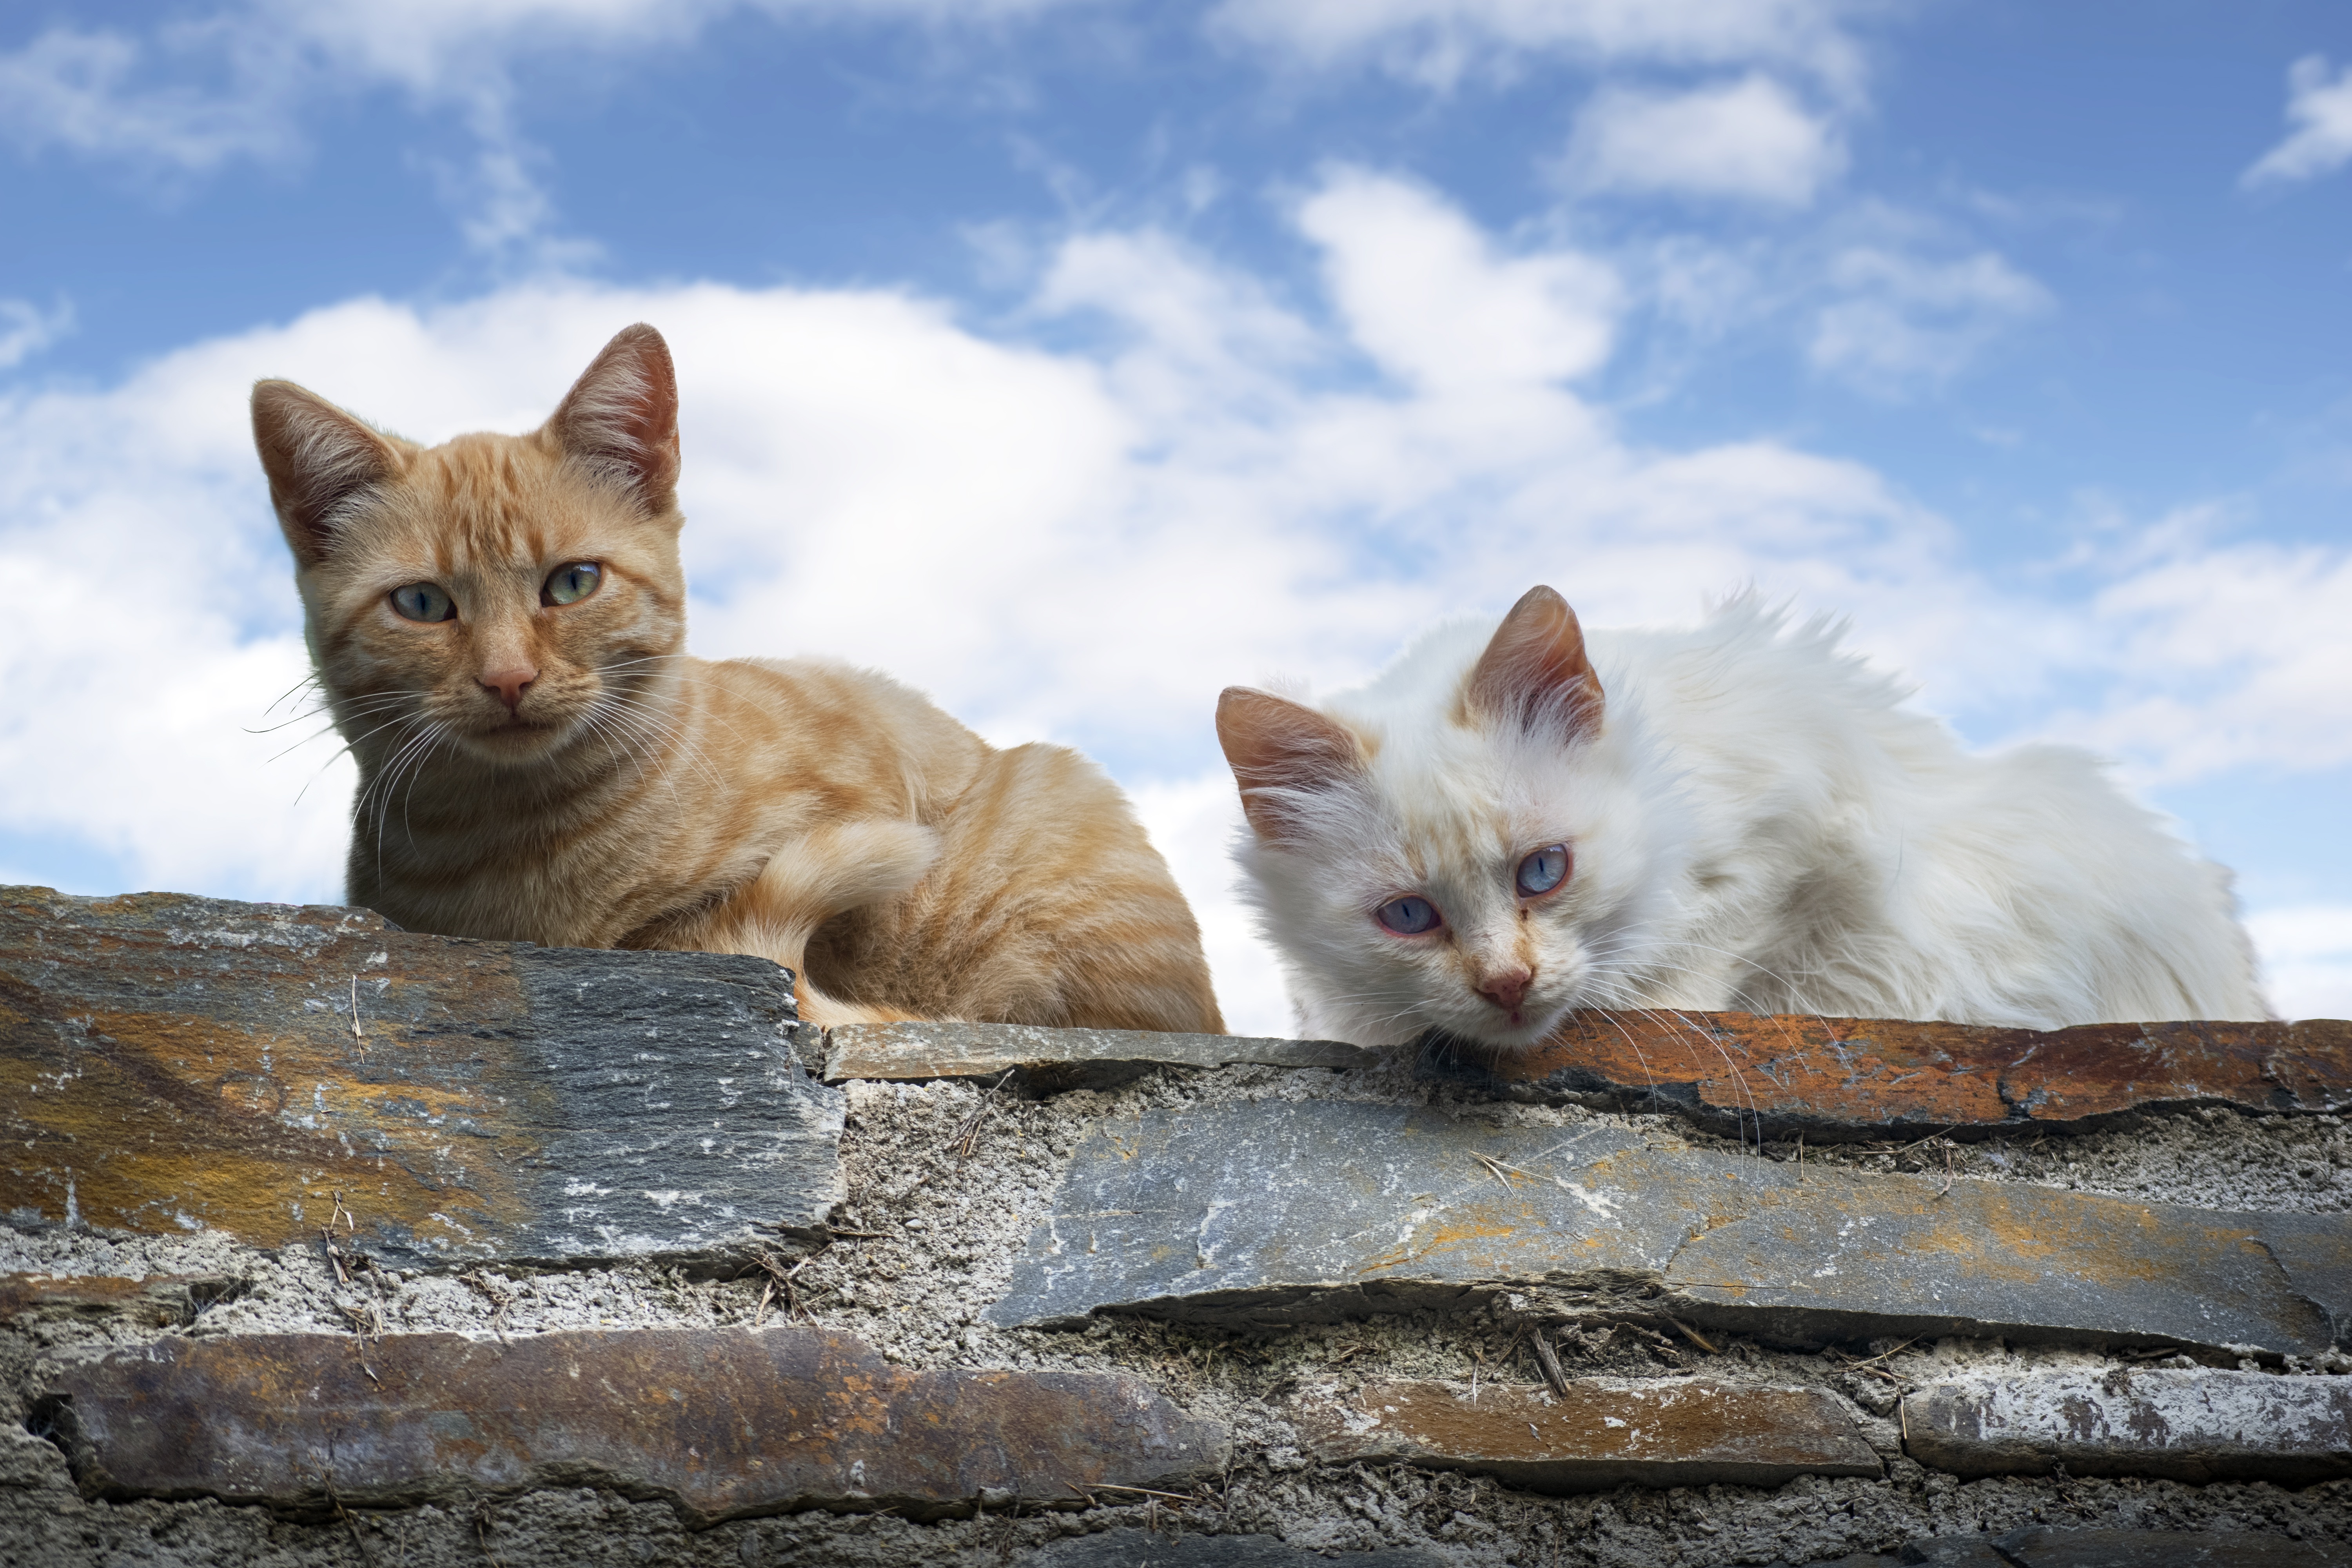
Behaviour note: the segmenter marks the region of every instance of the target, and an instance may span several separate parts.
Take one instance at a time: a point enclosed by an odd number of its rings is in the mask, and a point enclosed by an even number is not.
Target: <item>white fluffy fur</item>
[[[1606,702],[1599,732],[1564,741],[1468,713],[1461,695],[1496,623],[1450,624],[1424,637],[1370,686],[1318,705],[1360,741],[1367,764],[1294,805],[1304,829],[1281,842],[1247,835],[1236,852],[1264,931],[1283,957],[1306,1034],[1371,1045],[1402,1044],[1432,1028],[1507,1048],[1536,1043],[1576,1007],[1667,1007],[1931,1019],[2047,1028],[2098,1021],[2263,1017],[2266,1013],[2224,869],[2197,858],[2077,750],[2040,745],[1972,757],[1940,721],[1898,709],[1901,690],[1835,646],[1837,628],[1820,619],[1801,626],[1743,596],[1691,630],[1592,632],[1585,642]],[[1512,883],[1520,857],[1558,840],[1573,847],[1573,873],[1562,892],[1524,906]],[[1401,939],[1379,928],[1373,910],[1409,892],[1436,902],[1448,922],[1442,936]],[[1474,987],[1505,963],[1534,971],[1518,1026]]]

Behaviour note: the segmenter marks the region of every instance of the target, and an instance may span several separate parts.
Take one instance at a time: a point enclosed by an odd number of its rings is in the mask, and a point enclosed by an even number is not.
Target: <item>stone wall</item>
[[[742,957],[542,950],[400,933],[362,911],[5,889],[0,905],[0,1561],[31,1563],[1266,1564],[2352,1563],[2352,1026],[2180,1025],[2025,1034],[1878,1021],[1596,1016],[1546,1050],[1503,1063],[1299,1042],[961,1026],[803,1029],[782,971]]]

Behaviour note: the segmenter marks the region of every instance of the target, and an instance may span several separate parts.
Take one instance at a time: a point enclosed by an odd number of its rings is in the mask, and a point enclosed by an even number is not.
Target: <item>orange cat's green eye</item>
[[[396,613],[407,620],[430,623],[454,620],[457,614],[453,600],[447,593],[436,584],[419,583],[402,586],[392,591],[389,599]]]
[[[583,599],[594,593],[601,581],[601,569],[595,563],[582,562],[568,563],[560,567],[549,576],[542,587],[541,604],[555,605],[570,605]]]

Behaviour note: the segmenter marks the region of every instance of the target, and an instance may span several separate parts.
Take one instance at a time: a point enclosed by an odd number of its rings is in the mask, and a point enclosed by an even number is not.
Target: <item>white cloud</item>
[[[2246,921],[2262,959],[2267,996],[2284,1018],[2352,1018],[2352,904],[2315,904],[2252,913]]]
[[[209,53],[221,42],[221,28],[172,31],[151,42],[114,31],[81,31],[56,26],[14,52],[0,53],[0,132],[29,151],[56,146],[83,154],[127,159],[188,171],[205,171],[237,157],[278,158],[291,151],[296,141],[278,89],[249,76],[228,91],[186,81],[148,86],[133,80],[152,59]]]
[[[57,25],[0,58],[0,133],[29,152],[51,148],[186,174],[205,173],[238,158],[285,161],[305,151],[304,118],[334,98],[386,86],[405,92],[421,110],[456,112],[476,141],[474,167],[444,179],[476,249],[547,266],[579,259],[581,247],[547,238],[555,215],[531,171],[541,156],[515,123],[511,67],[525,59],[569,51],[612,53],[688,45],[713,21],[740,11],[761,13],[780,23],[912,25],[967,32],[1094,0],[384,0],[383,4],[345,5],[321,0],[233,0],[212,13],[163,25],[146,34]]]
[[[95,847],[129,884],[275,898],[334,896],[351,774],[338,763],[296,805],[328,742],[268,760],[290,737],[246,734],[302,672],[294,595],[249,446],[245,395],[255,376],[288,375],[419,439],[535,425],[612,330],[646,318],[668,334],[681,374],[695,647],[709,655],[822,653],[892,669],[999,742],[1062,739],[1105,758],[1134,792],[1202,915],[1231,1024],[1243,1031],[1286,1031],[1279,982],[1230,894],[1223,851],[1235,815],[1211,727],[1214,692],[1281,672],[1327,688],[1361,679],[1433,618],[1502,607],[1538,580],[1561,588],[1592,625],[1687,621],[1706,595],[1748,583],[1858,618],[1862,644],[1921,679],[1938,708],[2059,655],[2111,680],[2133,638],[2197,623],[2184,595],[2227,581],[2187,553],[2143,560],[2080,647],[2053,643],[2047,605],[1994,593],[1961,563],[1952,532],[1862,466],[1761,440],[1673,452],[1633,447],[1569,382],[1605,354],[1612,282],[1571,253],[1513,254],[1428,190],[1359,170],[1339,170],[1294,209],[1324,263],[1330,300],[1294,301],[1154,231],[1074,235],[1040,267],[1031,311],[1099,345],[1050,352],[973,331],[937,302],[895,291],[519,283],[469,302],[424,309],[363,299],[167,355],[111,388],[0,397],[0,563],[20,611],[0,624],[0,832]],[[2275,710],[2270,733],[2285,734],[2290,705],[2344,700],[2316,597],[2269,643],[2252,633],[2189,687]],[[2248,563],[2246,604],[2311,562]],[[1347,369],[1368,354],[1392,374],[1375,385]],[[2169,689],[2153,673],[2117,707]],[[2225,595],[2208,611],[2261,621]]]
[[[1802,207],[1844,170],[1843,145],[1825,120],[1809,112],[1784,86],[1766,76],[1751,74],[1739,79],[1678,94],[1660,94],[1612,87],[1600,89],[1580,112],[1559,171],[1572,189],[1731,199],[1782,207]]]
[[[1279,52],[1304,64],[1325,68],[1369,60],[1401,77],[1447,88],[1475,65],[1509,63],[1528,56],[1558,56],[1594,63],[1637,62],[1710,65],[1754,61],[1801,66],[1829,84],[1851,88],[1861,76],[1861,55],[1846,26],[1847,17],[1866,8],[1849,0],[1223,0],[1213,15],[1213,26],[1237,41]]]
[[[2256,542],[2209,544],[2192,534],[2174,541],[2160,523],[2152,557],[2129,561],[2095,594],[2090,605],[2098,658],[2107,669],[2101,710],[2059,715],[2049,724],[2051,733],[2130,759],[2137,776],[2154,783],[2189,782],[2245,766],[2310,773],[2352,763],[2352,548]]]
[[[1435,388],[1566,380],[1592,370],[1606,359],[1622,290],[1612,269],[1591,258],[1565,251],[1503,259],[1463,216],[1433,194],[1395,180],[1341,167],[1298,210],[1299,227],[1324,247],[1331,291],[1357,342],[1393,374]]]
[[[2250,188],[2289,184],[2328,174],[2352,160],[2352,65],[2330,78],[2327,61],[2316,54],[2296,60],[2289,70],[2289,97],[2284,115],[2295,129],[2244,172],[2240,182]]]
[[[62,301],[46,312],[26,300],[0,299],[0,370],[11,368],[42,351],[74,328],[74,314],[69,303]]]
[[[1820,311],[1806,353],[1815,370],[1880,395],[1896,396],[1948,380],[1967,366],[2000,333],[2052,308],[2053,300],[2042,285],[1991,251],[1953,260],[1930,260],[1872,246],[1845,250],[1832,262],[1828,280],[1841,297]]]

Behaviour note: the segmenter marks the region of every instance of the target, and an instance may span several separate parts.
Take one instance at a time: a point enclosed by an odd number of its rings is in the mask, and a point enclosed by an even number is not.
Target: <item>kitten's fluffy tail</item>
[[[804,958],[808,940],[825,921],[846,910],[905,896],[926,875],[940,853],[940,835],[929,828],[905,821],[876,819],[844,823],[815,829],[778,850],[750,891],[751,911],[730,935],[730,947],[769,958],[793,971],[801,1019],[822,1026],[905,1020],[916,1015],[845,1002],[824,995],[806,981]]]

